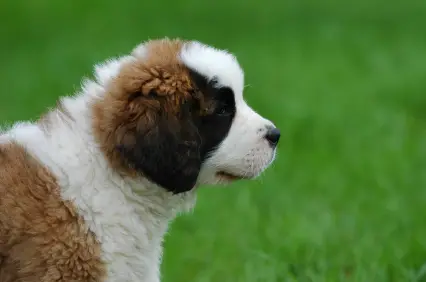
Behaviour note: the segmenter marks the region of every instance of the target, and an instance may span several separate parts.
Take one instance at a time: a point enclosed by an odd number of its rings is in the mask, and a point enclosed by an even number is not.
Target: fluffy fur
[[[262,173],[274,159],[279,133],[271,122],[258,114],[243,100],[244,74],[235,57],[230,53],[195,42],[165,39],[146,42],[136,47],[129,55],[107,61],[95,67],[95,80],[84,80],[81,91],[74,96],[61,98],[58,107],[46,113],[39,121],[18,123],[0,135],[0,150],[7,150],[7,154],[0,154],[0,159],[9,160],[8,169],[0,166],[0,191],[17,202],[30,197],[36,186],[44,191],[40,197],[16,207],[0,198],[0,226],[6,226],[8,232],[0,232],[0,273],[10,273],[1,277],[0,282],[71,281],[132,281],[159,282],[163,238],[169,223],[178,213],[192,208],[195,201],[195,192],[200,185],[229,183],[241,178],[252,179]],[[66,209],[75,216],[58,219],[58,225],[48,223],[43,230],[35,230],[35,234],[15,232],[12,221],[16,220],[24,226],[37,224],[37,218],[22,218],[17,215],[31,211],[38,205],[39,217],[48,216],[46,205],[41,203],[53,191],[57,191],[54,201],[58,204],[50,212]],[[22,271],[26,263],[41,260],[40,253],[24,252],[15,255],[13,264],[4,263],[11,260],[11,250],[35,236],[42,238],[59,230],[68,234],[33,246],[47,251],[59,247],[41,267],[26,268],[25,276]],[[80,245],[68,246],[77,238],[86,249],[89,244],[94,251],[83,256],[79,252]],[[78,229],[58,229],[58,226],[73,226]],[[24,169],[31,161],[33,170]],[[80,276],[70,273],[88,273]],[[40,178],[40,171],[47,175]],[[17,158],[27,154],[28,158]]]

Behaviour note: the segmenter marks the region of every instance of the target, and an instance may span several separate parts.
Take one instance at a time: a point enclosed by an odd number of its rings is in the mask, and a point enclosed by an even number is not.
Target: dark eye
[[[226,116],[231,114],[231,112],[228,106],[226,105],[222,105],[216,109],[216,114],[220,116]]]

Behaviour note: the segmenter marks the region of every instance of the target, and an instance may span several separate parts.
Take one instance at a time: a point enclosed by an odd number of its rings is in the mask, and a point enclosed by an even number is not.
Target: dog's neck
[[[61,100],[61,109],[55,109],[46,115],[47,123],[49,127],[46,131],[52,141],[60,140],[59,135],[73,135],[68,139],[63,141],[67,143],[74,142],[74,144],[57,144],[63,146],[65,152],[69,155],[79,155],[79,163],[84,162],[94,164],[94,167],[87,166],[86,170],[92,170],[96,169],[98,175],[105,175],[103,181],[113,183],[117,188],[121,190],[126,199],[138,210],[142,212],[152,212],[167,221],[173,219],[180,211],[187,211],[191,209],[194,203],[195,197],[195,192],[191,191],[186,193],[174,194],[150,181],[142,176],[126,176],[118,173],[111,168],[102,153],[93,135],[92,110],[92,106],[93,99],[97,98],[102,90],[98,84],[91,81],[87,81],[82,93],[73,97],[66,97]],[[65,169],[62,171],[72,171],[72,169]],[[61,154],[61,150],[57,151]]]

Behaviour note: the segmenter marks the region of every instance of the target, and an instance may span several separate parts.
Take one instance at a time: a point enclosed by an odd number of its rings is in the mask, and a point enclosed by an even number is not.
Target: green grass
[[[242,182],[226,188],[207,188],[201,191],[195,213],[182,216],[174,222],[166,239],[163,276],[165,282],[195,282],[354,281],[378,282],[387,281],[426,281],[426,2],[412,0],[400,1],[267,1],[219,0],[204,2],[191,0],[177,1],[86,1],[6,0],[0,3],[0,86],[0,120],[4,123],[36,117],[55,101],[58,96],[72,93],[79,87],[80,79],[91,74],[91,66],[100,60],[130,51],[141,40],[165,36],[197,39],[235,52],[246,71],[246,98],[255,109],[275,122],[283,132],[277,161],[257,182]]]

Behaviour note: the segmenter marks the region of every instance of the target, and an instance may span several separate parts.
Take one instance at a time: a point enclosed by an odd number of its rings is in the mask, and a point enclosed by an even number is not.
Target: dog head
[[[146,42],[136,47],[130,55],[118,60],[109,62],[98,69],[97,76],[104,89],[105,94],[94,103],[94,131],[100,146],[113,168],[128,175],[145,177],[150,181],[174,193],[186,192],[198,185],[226,183],[234,180],[255,178],[265,170],[274,159],[280,134],[272,122],[257,114],[243,99],[244,74],[235,57],[229,53],[197,42],[165,39]]]

